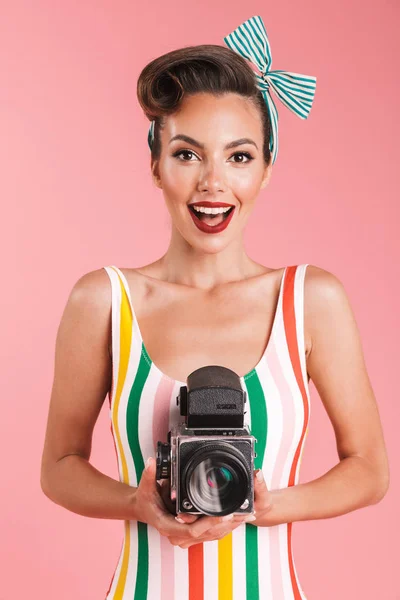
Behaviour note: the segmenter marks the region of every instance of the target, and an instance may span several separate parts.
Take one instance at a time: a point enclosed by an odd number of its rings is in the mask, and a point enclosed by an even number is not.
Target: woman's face
[[[198,94],[184,99],[179,112],[168,117],[161,133],[161,156],[152,165],[153,178],[157,186],[161,188],[174,226],[191,246],[211,252],[219,251],[241,233],[252,210],[260,188],[265,187],[271,175],[271,163],[267,168],[263,158],[263,135],[261,118],[253,103],[236,94],[227,94],[221,98],[208,94]],[[202,201],[226,203],[235,207],[228,226],[220,233],[204,233],[195,224],[188,205]],[[208,220],[210,225],[218,219]],[[173,138],[186,135],[185,139]]]

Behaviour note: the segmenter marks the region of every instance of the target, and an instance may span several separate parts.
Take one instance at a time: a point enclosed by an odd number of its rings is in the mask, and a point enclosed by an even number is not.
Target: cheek
[[[193,181],[196,176],[195,170],[188,165],[187,166],[177,163],[177,159],[168,159],[163,164],[161,171],[161,175],[164,188],[171,190],[181,190],[183,186],[187,186],[193,183]]]
[[[260,187],[260,182],[256,174],[248,172],[246,174],[242,174],[240,177],[235,177],[231,183],[231,187],[232,191],[237,198],[243,203],[252,202],[257,195],[259,191]]]
[[[187,169],[179,169],[171,163],[171,164],[164,166],[163,172],[161,170],[162,186],[162,192],[169,212],[172,218],[183,210],[187,210],[186,205],[191,196],[191,191],[193,186],[188,180],[188,175],[182,172]]]
[[[187,175],[181,173],[186,169],[172,169],[165,169],[161,176],[162,178],[162,184],[163,194],[169,208],[169,213],[176,211],[179,206],[186,204],[191,195],[193,184],[188,181]]]

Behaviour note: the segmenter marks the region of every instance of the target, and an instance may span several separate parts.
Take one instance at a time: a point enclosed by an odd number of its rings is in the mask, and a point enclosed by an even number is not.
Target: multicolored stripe
[[[283,524],[271,527],[256,527],[247,523],[220,540],[197,544],[185,550],[174,546],[152,526],[136,521],[124,521],[124,539],[117,565],[105,600],[263,600],[306,600],[298,579],[292,553],[292,524]],[[257,440],[255,468],[262,468],[269,490],[298,484],[300,463],[309,421],[310,403],[305,358],[303,310],[304,280],[307,264],[286,267],[283,277],[271,336],[265,352],[258,365],[241,380],[247,392],[250,410],[246,412],[247,424]],[[163,374],[152,361],[143,343],[131,299],[129,285],[122,271],[114,266],[104,267],[110,278],[112,290],[112,312],[113,381],[109,399],[112,435],[117,458],[120,480],[132,486],[138,486],[147,456],[155,456],[157,440],[166,440],[168,431],[180,417],[176,401],[180,386],[185,384]]]

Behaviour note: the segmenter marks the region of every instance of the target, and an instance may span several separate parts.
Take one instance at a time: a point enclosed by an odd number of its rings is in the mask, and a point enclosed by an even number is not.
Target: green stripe
[[[129,445],[135,468],[138,485],[141,478],[144,467],[144,462],[139,443],[139,409],[143,388],[149,373],[150,367],[149,363],[146,361],[142,352],[138,368],[129,396],[126,414],[126,428]],[[134,600],[147,600],[148,590],[149,562],[149,553],[147,524],[137,521],[138,541],[138,556],[136,574],[136,585],[135,589]]]
[[[302,87],[300,88],[305,88],[309,87],[311,90],[315,90],[316,87],[315,78],[300,74],[296,74],[296,75],[291,72],[286,71],[282,70],[274,70],[273,72],[276,76],[281,78],[283,81],[287,81],[286,73],[290,73],[290,80]],[[279,75],[280,73],[284,74],[284,77]],[[307,81],[310,84],[307,87]],[[313,96],[312,92],[310,92],[310,95]]]
[[[268,426],[268,422],[266,401],[261,383],[255,369],[246,378],[245,382],[246,386],[251,418],[251,433],[257,440],[255,447],[257,455],[254,460],[254,466],[255,470],[262,467],[266,445]],[[259,600],[259,583],[258,560],[258,528],[250,523],[245,524],[246,532],[246,600]]]
[[[255,527],[249,523],[245,523],[245,529],[246,561],[246,600],[259,600],[259,584],[258,561],[258,534],[257,527]]]
[[[305,111],[303,107],[303,103],[296,99],[296,97],[291,93],[278,81],[274,78],[270,77],[273,79],[275,87],[281,92],[279,93],[277,92],[280,98],[285,100],[292,110],[294,112],[298,115],[305,114]],[[296,105],[299,109],[293,107],[290,103],[291,102]]]

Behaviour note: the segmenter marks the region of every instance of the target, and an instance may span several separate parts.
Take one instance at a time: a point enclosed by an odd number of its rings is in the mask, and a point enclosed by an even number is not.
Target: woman
[[[236,600],[305,599],[292,557],[291,528],[293,521],[334,517],[380,501],[387,491],[389,476],[386,452],[377,406],[365,366],[358,329],[343,286],[336,276],[321,268],[305,264],[276,269],[263,266],[246,255],[242,235],[260,190],[268,184],[277,152],[277,114],[268,89],[272,85],[286,105],[304,118],[311,107],[316,78],[270,70],[270,49],[261,17],[252,17],[225,39],[229,47],[213,46],[186,47],[155,59],[142,71],[138,83],[138,100],[151,122],[149,137],[153,181],[162,191],[173,224],[169,248],[161,258],[143,267],[120,269],[114,265],[85,274],[76,283],[67,302],[57,336],[55,372],[42,465],[42,489],[54,502],[85,516],[125,520],[124,544],[107,593],[107,599],[164,600],[231,598]],[[175,518],[163,485],[157,482],[154,458],[158,439],[166,441],[169,429],[181,418],[175,398],[191,372],[209,364],[223,365],[237,373],[248,398],[247,424],[257,440],[254,479],[255,509],[253,515],[220,517],[186,515]],[[333,424],[340,462],[326,474],[311,482],[299,484],[299,467],[309,420],[309,380],[311,376]],[[106,476],[89,464],[93,428],[107,392],[110,400],[111,429],[118,461],[120,482]],[[264,77],[256,76],[245,58],[256,63]]]

